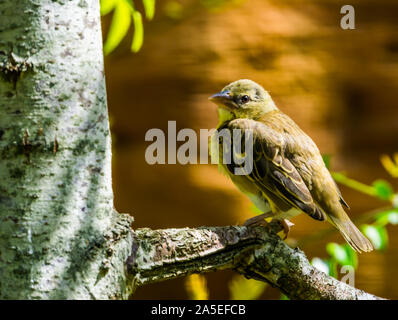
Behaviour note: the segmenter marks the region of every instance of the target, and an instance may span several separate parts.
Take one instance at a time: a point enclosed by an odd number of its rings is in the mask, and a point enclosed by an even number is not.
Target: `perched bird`
[[[224,87],[220,92],[208,98],[219,106],[219,119],[218,132],[223,129],[233,131],[234,129],[251,130],[253,139],[253,164],[251,172],[241,175],[235,174],[234,168],[241,166],[233,162],[224,164],[222,160],[225,149],[221,147],[221,139],[215,140],[215,134],[211,137],[210,156],[219,158],[219,168],[230,177],[233,182],[264,214],[248,220],[248,224],[262,222],[269,217],[280,220],[287,230],[289,225],[285,219],[289,219],[303,212],[316,220],[322,221],[327,220],[338,229],[352,248],[358,252],[368,252],[373,250],[372,244],[358,229],[352,222],[342,207],[348,207],[330,173],[324,163],[320,152],[312,139],[301,130],[292,119],[278,109],[268,92],[258,84],[250,80],[238,80]],[[241,139],[242,145],[246,139]],[[217,143],[220,148],[214,148]],[[240,146],[241,151],[244,147]]]

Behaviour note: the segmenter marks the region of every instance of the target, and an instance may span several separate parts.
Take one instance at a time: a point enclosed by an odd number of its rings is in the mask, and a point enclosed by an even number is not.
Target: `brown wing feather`
[[[341,192],[337,184],[334,179],[332,180],[334,181],[336,188],[337,192],[338,192],[340,203],[346,207],[348,209],[350,209],[349,205],[346,202],[342,196]]]
[[[284,157],[281,151],[283,146],[278,144],[279,140],[275,141],[264,139],[264,135],[258,135],[258,128],[253,127],[253,120],[238,119],[227,123],[225,127],[231,130],[236,129],[241,129],[243,136],[245,129],[252,129],[254,146],[253,147],[253,168],[252,172],[245,175],[254,183],[266,194],[271,193],[280,199],[288,203],[292,206],[306,213],[317,220],[325,220],[326,216],[323,212],[315,203],[308,188],[297,170],[288,158]],[[243,166],[232,163],[226,166],[232,174],[237,166],[241,167]],[[275,137],[275,132],[270,131],[268,137]],[[243,142],[246,138],[242,137],[242,143],[241,150],[244,150]],[[267,130],[266,126],[262,126],[261,130]],[[233,146],[231,152],[235,152]]]

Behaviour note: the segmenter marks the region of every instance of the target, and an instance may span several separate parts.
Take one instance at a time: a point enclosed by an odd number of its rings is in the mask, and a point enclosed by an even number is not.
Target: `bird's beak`
[[[232,96],[231,96],[229,91],[222,91],[220,92],[215,94],[209,97],[209,100],[221,107],[227,107],[228,109],[235,108],[235,105],[234,105]]]

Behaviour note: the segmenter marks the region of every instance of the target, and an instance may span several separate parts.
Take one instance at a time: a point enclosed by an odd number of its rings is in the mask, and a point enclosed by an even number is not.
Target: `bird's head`
[[[218,93],[212,95],[209,99],[213,102],[218,105],[219,109],[223,110],[223,112],[227,111],[229,118],[233,119],[238,118],[242,118],[257,119],[268,112],[277,109],[270,95],[263,87],[251,80],[243,79],[231,83],[225,87]]]

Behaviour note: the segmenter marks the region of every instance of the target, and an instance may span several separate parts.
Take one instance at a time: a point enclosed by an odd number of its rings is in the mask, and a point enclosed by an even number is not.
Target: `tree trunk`
[[[0,299],[55,299],[126,298],[129,292],[124,264],[131,249],[130,220],[114,211],[111,178],[111,159],[110,136],[106,101],[99,5],[98,0],[53,1],[47,0],[0,1],[0,239]]]

